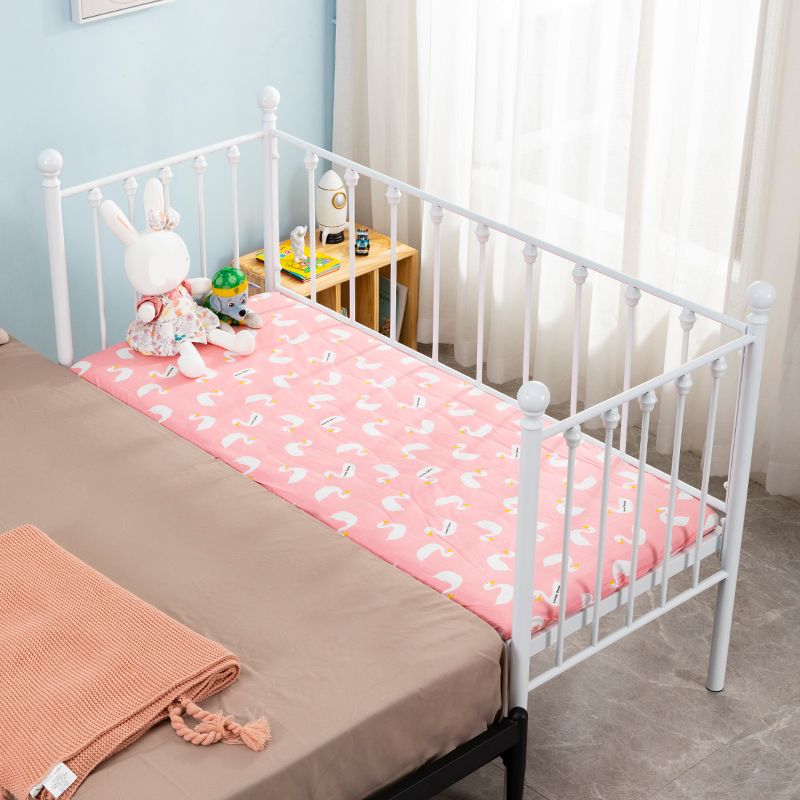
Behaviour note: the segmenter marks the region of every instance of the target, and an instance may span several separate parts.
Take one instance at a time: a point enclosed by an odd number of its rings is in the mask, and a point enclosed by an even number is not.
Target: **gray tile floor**
[[[784,498],[767,495],[759,485],[751,483],[726,686],[723,692],[715,695],[704,689],[715,598],[713,589],[541,687],[531,695],[526,800],[800,800],[800,505]],[[502,800],[504,770],[495,762],[439,796],[441,800]],[[698,485],[699,459],[686,453],[680,477]],[[676,592],[686,587],[685,575],[672,580]],[[636,606],[646,611],[653,598],[643,597]],[[501,388],[513,394],[517,386],[507,385]],[[722,490],[718,480],[713,488],[718,497]],[[670,468],[653,457],[656,466]]]

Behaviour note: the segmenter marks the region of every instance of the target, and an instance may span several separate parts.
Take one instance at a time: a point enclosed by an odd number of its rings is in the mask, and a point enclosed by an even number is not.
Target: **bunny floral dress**
[[[136,308],[148,302],[155,306],[156,316],[151,322],[144,322],[137,319],[129,326],[126,339],[130,347],[144,355],[167,356],[177,356],[181,344],[186,341],[204,344],[208,342],[208,333],[218,327],[220,323],[218,317],[210,310],[197,304],[191,295],[191,285],[186,279],[178,287],[164,294],[152,296],[142,296]]]

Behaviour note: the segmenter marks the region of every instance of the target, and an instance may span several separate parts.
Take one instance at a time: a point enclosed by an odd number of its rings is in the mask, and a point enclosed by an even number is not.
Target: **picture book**
[[[280,252],[280,261],[282,271],[305,282],[309,282],[311,278],[310,270],[307,266],[294,263],[294,255],[290,243],[286,241],[281,243]],[[340,268],[341,264],[339,260],[317,250],[316,257],[316,274],[318,278]],[[264,261],[263,250],[257,254],[257,258]],[[304,247],[304,255],[309,258],[309,247]]]

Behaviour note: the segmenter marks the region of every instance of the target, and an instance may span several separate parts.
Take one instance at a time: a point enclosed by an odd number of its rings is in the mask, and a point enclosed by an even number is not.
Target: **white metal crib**
[[[278,158],[280,141],[304,149],[308,181],[308,220],[311,263],[315,263],[315,174],[320,157],[342,167],[348,195],[350,309],[356,308],[355,251],[356,185],[361,174],[385,185],[390,215],[391,259],[391,345],[504,399],[508,398],[483,383],[484,319],[487,259],[486,245],[492,231],[519,241],[526,284],[522,373],[524,383],[518,395],[522,429],[512,624],[510,707],[527,708],[529,691],[717,584],[718,590],[707,685],[712,692],[723,689],[731,628],[768,313],[775,300],[774,288],[763,281],[750,286],[747,293],[749,312],[746,323],[575,254],[307,142],[277,128],[278,90],[265,86],[258,98],[263,117],[262,130],[64,189],[59,179],[64,160],[56,150],[44,150],[37,161],[43,180],[58,359],[64,366],[73,364],[73,350],[62,205],[64,198],[86,195],[93,217],[101,344],[108,345],[98,210],[103,187],[122,182],[132,216],[139,175],[159,174],[168,200],[173,167],[190,161],[196,174],[200,239],[200,273],[206,275],[204,179],[209,154],[225,153],[230,169],[233,222],[232,234],[234,262],[238,265],[240,252],[237,170],[240,159],[239,145],[260,139],[263,146],[263,230],[266,259],[265,290],[283,292],[326,313],[333,313],[317,303],[316,271],[311,270],[310,301],[280,286],[279,272]],[[654,570],[601,601],[567,617],[565,609],[576,449],[583,436],[581,426],[598,418],[603,423],[605,456],[601,508],[607,506],[612,453],[625,459],[639,471],[633,530],[638,533],[647,474],[656,474],[669,482],[665,558]],[[569,417],[545,428],[542,418],[550,400],[547,386],[530,379],[534,265],[541,249],[573,263],[574,315]],[[439,361],[440,228],[446,211],[471,222],[478,244],[477,366],[474,380],[455,372]],[[623,287],[628,311],[622,392],[581,411],[577,411],[582,291],[593,272],[610,278]],[[403,193],[427,204],[433,226],[433,341],[430,359],[397,343],[397,211]],[[557,624],[531,636],[539,475],[543,442],[562,435],[569,449],[563,536],[561,586]],[[683,334],[680,366],[635,386],[630,386],[637,306],[643,293],[669,303],[678,312]],[[726,371],[726,356],[742,356],[726,500],[709,495],[710,467],[721,379]],[[698,489],[678,480],[685,401],[697,370],[710,370],[711,383],[701,484]],[[650,419],[660,388],[675,386],[677,399],[671,471],[667,474],[646,465]],[[721,521],[715,532],[697,538],[690,550],[670,556],[677,491],[685,491],[700,500],[698,531],[702,531],[706,503],[719,512]],[[732,341],[689,361],[689,339],[698,316],[708,318],[734,333]],[[627,455],[629,404],[638,402],[642,415],[639,457]],[[625,625],[604,636],[599,635],[602,615],[626,605]],[[634,614],[636,596],[660,585],[658,606],[636,618]],[[554,665],[530,678],[529,660],[554,645]],[[565,658],[565,637],[589,626],[590,643]],[[691,587],[670,599],[667,593],[670,577],[691,568]],[[598,565],[594,598],[600,597],[606,515],[601,514]],[[701,580],[701,560],[719,552],[720,568]],[[637,575],[638,536],[633,534],[630,575]],[[619,427],[619,446],[614,448],[613,437]],[[342,318],[346,324],[364,328],[352,319]]]

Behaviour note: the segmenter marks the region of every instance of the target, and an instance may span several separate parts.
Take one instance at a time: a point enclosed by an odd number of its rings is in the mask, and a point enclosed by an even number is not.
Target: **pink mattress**
[[[73,369],[90,382],[157,421],[402,570],[448,596],[493,625],[505,637],[510,637],[520,413],[517,408],[392,348],[378,335],[368,335],[280,294],[253,298],[252,306],[266,319],[253,354],[242,358],[209,345],[201,349],[211,372],[197,381],[183,377],[171,359],[141,356],[121,344],[75,363]],[[608,514],[603,584],[603,597],[628,583],[636,476],[631,466],[619,459],[612,465],[609,509],[600,511],[601,448],[586,441],[578,448],[567,598],[568,614],[593,603],[600,513]],[[567,450],[561,436],[548,441],[542,465],[535,579],[531,594],[537,631],[557,619]],[[637,575],[650,571],[663,558],[668,484],[648,474],[643,510]],[[673,553],[682,550],[695,540],[699,501],[679,492],[673,534]],[[709,508],[704,515],[706,532],[717,524]]]

